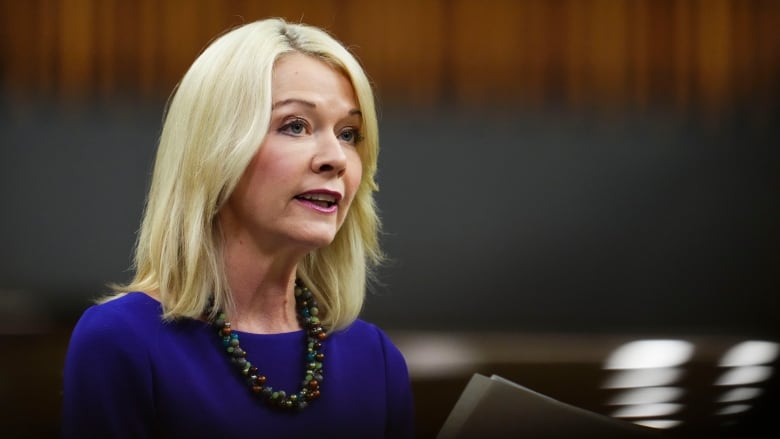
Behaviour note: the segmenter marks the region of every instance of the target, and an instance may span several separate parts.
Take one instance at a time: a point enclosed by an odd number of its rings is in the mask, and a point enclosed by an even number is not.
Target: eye
[[[307,128],[307,124],[305,120],[297,118],[285,123],[281,128],[280,126],[279,132],[285,133],[290,135],[297,136],[301,135],[305,133]]]
[[[353,145],[358,143],[361,139],[360,134],[358,129],[352,128],[347,128],[343,130],[338,134],[339,140]]]

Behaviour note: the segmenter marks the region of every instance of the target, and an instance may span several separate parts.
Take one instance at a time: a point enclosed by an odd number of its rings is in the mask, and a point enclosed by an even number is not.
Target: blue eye
[[[299,121],[296,121],[290,124],[289,125],[289,130],[294,133],[297,134],[303,133],[304,129],[304,124]]]
[[[352,144],[357,144],[360,140],[359,131],[353,128],[349,128],[344,130],[340,132],[338,136],[340,140]]]
[[[301,135],[305,133],[306,129],[306,122],[301,119],[295,119],[287,123],[278,130],[281,132],[288,133],[294,135]]]

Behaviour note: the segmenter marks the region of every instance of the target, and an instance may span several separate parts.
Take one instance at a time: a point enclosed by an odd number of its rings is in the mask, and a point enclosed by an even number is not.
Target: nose
[[[315,154],[312,160],[312,170],[316,173],[332,173],[340,177],[345,173],[347,162],[347,157],[340,142],[334,134],[326,134],[317,139],[317,146]]]

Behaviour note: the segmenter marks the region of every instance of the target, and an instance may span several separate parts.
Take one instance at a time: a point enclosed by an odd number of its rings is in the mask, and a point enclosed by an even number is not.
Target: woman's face
[[[351,83],[341,72],[316,58],[294,52],[278,59],[273,69],[272,84],[272,113],[268,132],[224,208],[220,212],[220,223],[227,238],[238,238],[243,245],[252,245],[268,255],[283,248],[298,247],[306,251],[330,244],[342,224],[362,178],[362,165],[358,152],[362,119]]]

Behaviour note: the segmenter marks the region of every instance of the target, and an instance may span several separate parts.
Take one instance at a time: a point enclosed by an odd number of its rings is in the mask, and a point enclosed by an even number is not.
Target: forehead
[[[316,104],[339,104],[350,107],[350,110],[358,108],[352,84],[348,77],[338,68],[319,58],[296,52],[281,57],[275,62],[272,77],[272,97],[273,101],[288,99],[307,99]]]

